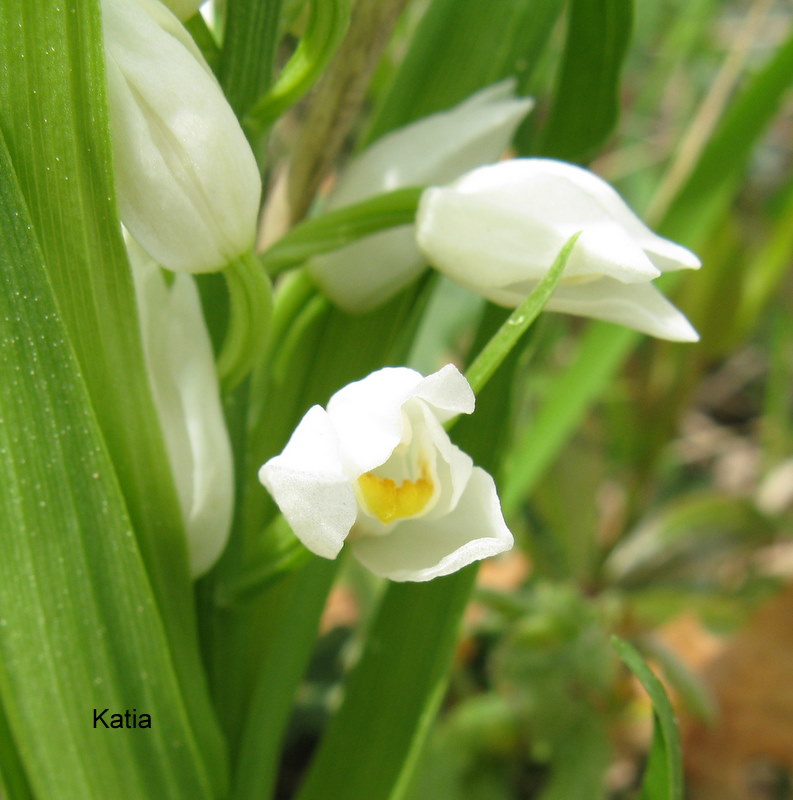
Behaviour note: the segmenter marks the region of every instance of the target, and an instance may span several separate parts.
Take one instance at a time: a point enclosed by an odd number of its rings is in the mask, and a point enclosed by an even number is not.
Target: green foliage
[[[0,794],[16,800],[123,797],[336,800],[592,800],[632,796],[632,788],[604,781],[633,697],[614,651],[651,696],[654,732],[640,800],[682,800],[684,789],[679,733],[668,695],[643,658],[659,665],[685,713],[714,718],[708,686],[656,629],[683,610],[730,631],[779,585],[764,549],[789,545],[790,503],[786,480],[792,437],[793,305],[789,290],[793,208],[789,142],[778,126],[793,77],[793,37],[770,35],[755,7],[734,37],[735,4],[706,0],[638,5],[626,0],[394,0],[402,16],[367,95],[341,91],[357,75],[332,60],[356,6],[344,0],[227,0],[215,4],[220,27],[195,16],[187,25],[252,140],[265,180],[264,253],[245,256],[225,289],[219,276],[200,276],[202,299],[217,350],[237,473],[234,527],[221,561],[193,587],[188,572],[183,524],[143,357],[135,297],[117,213],[105,93],[100,1],[9,0],[0,34],[0,676]],[[285,175],[301,171],[294,145],[327,98],[308,89],[322,77],[339,89],[339,146],[344,157],[394,129],[460,102],[483,87],[508,77],[538,105],[513,139],[514,153],[593,163],[663,234],[698,250],[704,265],[700,275],[659,279],[703,334],[699,346],[647,342],[630,329],[539,314],[562,277],[572,238],[533,293],[512,313],[427,274],[374,312],[352,317],[330,306],[302,267],[315,256],[414,220],[422,189],[409,187],[322,214],[324,189],[300,199],[314,214],[283,232]],[[256,477],[259,466],[283,448],[305,410],[381,366],[411,363],[427,374],[449,360],[462,365],[477,395],[477,413],[454,422],[453,440],[495,476],[517,552],[478,576],[475,566],[427,584],[386,584],[314,556],[297,540]],[[93,730],[92,708],[150,713],[152,730]],[[329,632],[323,613],[334,585],[351,596],[352,618]],[[778,2],[769,11],[788,23],[791,13]]]
[[[86,798],[159,796],[209,798],[216,794],[189,716],[155,598],[134,539],[117,476],[93,414],[88,394],[44,269],[43,261],[4,143],[0,140],[0,220],[5,234],[0,241],[0,333],[4,344],[0,361],[0,467],[5,500],[0,506],[0,661],[0,696],[4,713],[2,770],[9,789],[30,786],[36,797]],[[151,730],[94,730],[94,710],[111,714],[138,708],[151,716]]]

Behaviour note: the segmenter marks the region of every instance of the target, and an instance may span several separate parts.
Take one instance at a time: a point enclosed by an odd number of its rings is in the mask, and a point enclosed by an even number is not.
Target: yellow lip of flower
[[[422,512],[434,496],[435,487],[427,462],[422,460],[420,477],[416,480],[405,480],[399,484],[394,480],[378,476],[370,471],[357,478],[357,486],[366,509],[384,523],[416,516]]]

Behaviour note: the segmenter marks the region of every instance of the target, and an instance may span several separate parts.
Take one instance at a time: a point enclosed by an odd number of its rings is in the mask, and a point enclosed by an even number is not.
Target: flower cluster
[[[457,106],[388,134],[349,162],[323,206],[334,210],[401,187],[425,186],[414,225],[381,232],[314,259],[307,268],[320,287],[346,311],[367,311],[386,301],[430,264],[458,283],[501,305],[518,306],[541,280],[566,242],[580,233],[547,309],[613,321],[668,340],[693,341],[698,337],[690,323],[651,283],[665,271],[700,266],[693,253],[649,230],[607,183],[584,168],[544,158],[499,161],[533,101],[514,96],[514,82],[506,81],[480,91]],[[213,357],[195,286],[186,274],[167,286],[158,267],[184,272],[217,271],[253,247],[261,186],[255,159],[233,112],[194,42],[179,21],[196,12],[196,0],[102,0],[108,91],[120,218],[147,255],[130,243],[149,373],[184,514],[194,574],[207,570],[223,549],[232,517],[232,457],[222,415]],[[427,378],[408,368],[385,368],[339,390],[326,406],[310,408],[282,452],[265,463],[259,473],[296,535],[315,554],[334,559],[345,545],[373,573],[397,581],[426,581],[512,546],[492,478],[451,442],[442,424],[455,415],[473,413],[474,397],[466,379],[449,365]]]

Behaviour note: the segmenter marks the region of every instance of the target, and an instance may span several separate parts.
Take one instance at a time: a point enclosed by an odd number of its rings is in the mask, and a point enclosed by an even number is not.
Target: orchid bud
[[[350,162],[329,197],[326,208],[330,210],[357,203],[384,192],[406,187],[449,182],[468,169],[498,158],[508,146],[517,127],[533,105],[533,100],[513,97],[514,81],[507,80],[483,90],[452,109],[429,116],[383,137]],[[330,298],[343,309],[354,312],[367,311],[382,303],[417,277],[425,266],[425,260],[416,246],[412,226],[405,226],[369,236],[341,249],[314,259],[310,266],[311,274]]]
[[[564,244],[577,232],[581,232],[567,263],[563,277],[545,309],[613,321],[660,338],[678,341],[697,341],[698,335],[686,318],[650,282],[665,271],[700,267],[699,259],[687,249],[653,233],[629,208],[610,185],[586,169],[558,161],[543,159],[514,159],[473,170],[449,186],[427,189],[422,196],[416,220],[417,243],[431,264],[452,279],[502,306],[517,307],[547,272]]]
[[[184,274],[176,275],[171,285],[167,285],[161,270],[134,242],[129,241],[128,246],[140,316],[144,352],[154,399],[178,496],[186,533],[191,572],[196,577],[207,571],[217,559],[225,546],[231,526],[234,498],[232,453],[222,409],[212,347],[193,278]]]
[[[363,565],[379,576],[398,581],[425,581],[454,572],[478,560],[510,549],[514,539],[505,524],[493,479],[450,441],[442,424],[457,414],[473,412],[474,395],[466,379],[451,364],[426,378],[409,368],[384,368],[339,390],[324,409],[316,405],[306,413],[281,454],[269,460],[261,469],[258,477],[270,491],[296,536],[313,552],[325,558],[335,558],[345,544]]]
[[[121,221],[155,261],[174,271],[203,272],[218,270],[253,247],[261,189],[260,179],[254,156],[234,114],[210,70],[187,31],[159,0],[102,0],[109,107],[116,183]]]

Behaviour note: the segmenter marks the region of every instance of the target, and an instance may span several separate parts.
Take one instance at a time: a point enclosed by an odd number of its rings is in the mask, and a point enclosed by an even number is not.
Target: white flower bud
[[[470,168],[497,159],[508,146],[517,127],[533,105],[533,100],[513,97],[514,81],[507,80],[476,93],[458,106],[417,121],[383,137],[350,162],[327,201],[327,210],[344,207],[395,189],[449,182]],[[426,264],[415,244],[413,226],[405,226],[373,235],[312,261],[310,271],[327,295],[338,305],[347,311],[362,312],[381,304],[417,277]]]
[[[259,479],[268,488],[297,537],[313,552],[326,558],[335,558],[346,541],[354,556],[375,574],[397,581],[424,581],[454,572],[475,561],[510,549],[514,540],[504,522],[493,479],[450,441],[442,423],[459,413],[472,413],[475,399],[468,382],[451,364],[425,378],[409,368],[385,368],[339,390],[324,409],[316,405],[306,413],[281,454],[269,460],[260,470]]]
[[[499,304],[512,307],[519,305],[551,266],[565,242],[578,231],[582,232],[572,251],[563,278],[545,309],[612,321],[658,337],[678,341],[697,341],[698,335],[685,317],[650,282],[662,272],[701,266],[692,252],[651,232],[606,182],[584,168],[548,159],[514,159],[474,170],[447,187],[428,189],[423,193],[417,217],[417,243],[430,263],[452,279]]]
[[[108,93],[116,185],[121,218],[130,233],[159,264],[175,271],[202,272],[217,270],[252,247],[255,237],[261,185],[255,158],[235,116],[211,72],[186,30],[159,0],[102,0]]]
[[[232,454],[221,405],[213,352],[194,281],[190,275],[177,274],[169,288],[159,267],[132,241],[128,245],[140,315],[143,344],[155,405],[157,409],[185,526],[191,570],[194,578],[205,572],[215,563],[226,543],[232,522],[234,494]]]

